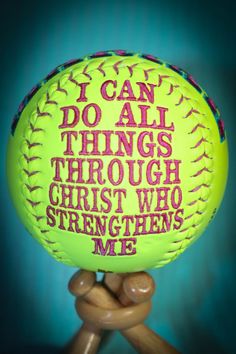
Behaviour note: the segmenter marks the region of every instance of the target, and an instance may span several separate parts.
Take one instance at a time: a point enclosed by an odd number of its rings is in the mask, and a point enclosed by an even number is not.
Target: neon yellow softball
[[[214,103],[190,75],[177,67],[166,63],[150,55],[135,54],[119,50],[97,53],[59,66],[32,90],[22,102],[14,119],[8,146],[7,169],[10,192],[18,214],[29,232],[54,258],[66,264],[94,271],[132,272],[162,266],[174,260],[201,235],[216,213],[224,192],[227,176],[227,143],[223,122]]]

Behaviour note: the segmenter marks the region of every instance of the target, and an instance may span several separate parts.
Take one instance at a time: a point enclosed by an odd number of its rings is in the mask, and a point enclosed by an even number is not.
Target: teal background
[[[184,353],[204,353],[211,354],[236,353],[235,334],[236,305],[235,300],[236,243],[234,219],[235,203],[235,120],[235,81],[236,77],[235,60],[235,6],[233,1],[226,0],[220,5],[215,2],[202,0],[192,3],[188,1],[91,1],[38,1],[8,1],[1,7],[1,64],[0,133],[1,145],[0,166],[1,230],[0,244],[1,288],[0,294],[1,308],[1,336],[0,353],[56,353],[69,340],[81,323],[74,310],[74,300],[67,290],[67,282],[75,270],[56,262],[29,236],[17,217],[9,197],[5,173],[5,151],[12,118],[21,100],[34,84],[43,78],[56,66],[70,59],[100,50],[113,49],[125,49],[153,54],[190,72],[216,102],[225,122],[229,141],[230,159],[230,174],[224,201],[214,221],[201,238],[176,261],[161,269],[151,271],[157,285],[157,290],[153,298],[153,310],[146,323]],[[101,349],[101,353],[134,353],[134,349],[116,332]]]

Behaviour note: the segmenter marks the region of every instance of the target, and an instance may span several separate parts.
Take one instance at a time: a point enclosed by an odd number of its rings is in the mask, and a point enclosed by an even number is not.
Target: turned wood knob
[[[118,295],[119,300],[123,305],[127,306],[127,305],[132,303],[139,304],[144,302],[148,300],[153,296],[155,289],[155,284],[152,277],[147,273],[145,272],[140,272],[138,273],[133,273],[126,276],[123,281],[122,288],[122,289]]]
[[[83,270],[80,270],[74,274],[70,280],[68,286],[69,291],[74,295],[79,297],[84,296],[91,290],[94,285],[96,281],[96,273]]]

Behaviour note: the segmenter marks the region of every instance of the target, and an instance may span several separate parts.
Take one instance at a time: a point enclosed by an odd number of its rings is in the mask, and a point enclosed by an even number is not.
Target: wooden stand
[[[96,282],[96,273],[80,270],[71,279],[68,286],[71,293],[76,296],[76,309],[80,317],[84,322],[80,329],[66,348],[65,354],[93,354],[97,352],[104,330],[119,330],[122,334],[139,353],[144,354],[179,354],[176,349],[142,323],[150,312],[151,308],[151,298],[154,292],[155,286],[153,279],[148,273],[143,272],[122,274],[106,273],[102,282]]]

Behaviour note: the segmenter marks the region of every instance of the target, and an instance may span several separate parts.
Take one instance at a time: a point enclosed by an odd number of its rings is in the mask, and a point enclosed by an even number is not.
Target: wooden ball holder
[[[75,306],[78,314],[84,322],[80,329],[65,349],[65,354],[92,354],[97,353],[102,337],[104,330],[119,330],[121,333],[138,352],[142,354],[178,354],[178,351],[153,331],[143,324],[143,322],[151,310],[151,298],[155,289],[155,284],[152,277],[148,273],[144,272],[122,274],[108,273],[105,274],[102,282],[96,282],[96,273],[83,270],[80,270],[74,274],[70,281],[68,286],[71,293],[76,296]]]

